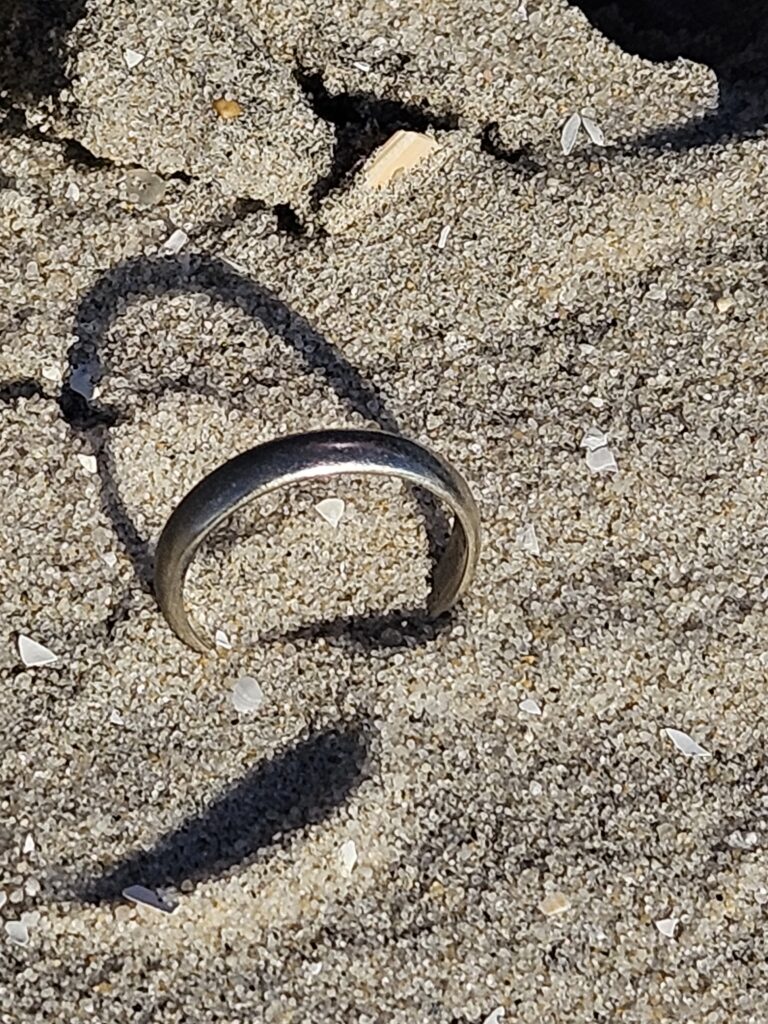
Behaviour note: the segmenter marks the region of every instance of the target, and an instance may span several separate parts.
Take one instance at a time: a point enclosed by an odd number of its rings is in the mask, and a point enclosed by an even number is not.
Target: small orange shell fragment
[[[237,101],[221,97],[213,101],[212,106],[217,115],[224,120],[232,120],[241,116],[243,112],[243,108]]]

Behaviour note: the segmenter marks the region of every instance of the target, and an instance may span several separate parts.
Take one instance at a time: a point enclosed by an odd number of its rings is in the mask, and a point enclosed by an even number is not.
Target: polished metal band
[[[199,545],[220,524],[241,507],[280,487],[323,477],[345,474],[385,475],[398,477],[437,496],[454,513],[454,524],[446,546],[434,570],[426,611],[434,618],[448,610],[465,592],[475,572],[480,546],[479,516],[476,503],[464,479],[444,460],[421,445],[398,435],[370,430],[342,429],[299,434],[273,440],[240,454],[210,473],[188,493],[169,517],[156,548],[154,577],[155,593],[164,617],[180,639],[202,653],[214,645],[188,618],[184,601],[184,579]]]

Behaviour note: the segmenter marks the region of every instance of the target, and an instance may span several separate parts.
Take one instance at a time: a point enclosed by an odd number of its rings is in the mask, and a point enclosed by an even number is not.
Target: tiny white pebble
[[[519,703],[519,709],[525,713],[538,716],[542,714],[541,706],[533,698],[526,698]]]
[[[29,854],[35,852],[35,842],[34,838],[30,832],[26,837],[25,841],[23,845],[23,854]]]
[[[336,498],[327,498],[319,502],[315,507],[316,512],[332,527],[336,528],[344,515],[345,509],[345,503],[342,499]]]
[[[355,866],[358,858],[356,846],[354,840],[348,840],[342,844],[339,852],[342,874],[346,877],[350,877]]]
[[[166,241],[161,247],[160,252],[163,255],[175,255],[185,246],[189,239],[187,234],[181,229],[175,229]]]
[[[77,202],[80,198],[81,193],[78,185],[74,182],[70,182],[65,192],[65,197],[72,202]]]
[[[323,968],[322,962],[311,962],[306,964],[306,971],[310,976],[314,977],[320,974]]]
[[[52,365],[42,368],[42,375],[45,379],[54,383],[61,383],[63,379],[61,372],[58,366]]]
[[[668,737],[681,752],[687,756],[692,757],[704,757],[709,756],[708,752],[687,734],[679,730],[672,728],[666,728],[665,732]]]
[[[26,946],[29,941],[29,933],[27,927],[22,921],[14,920],[5,921],[5,928],[6,934],[10,942],[22,946]]]
[[[50,664],[58,660],[58,656],[45,646],[25,635],[20,634],[18,638],[18,647],[20,656],[23,663],[26,667],[41,666]]]
[[[98,467],[97,459],[94,455],[82,454],[78,454],[77,458],[84,470],[90,474],[96,474]]]
[[[437,246],[440,250],[444,249],[447,243],[451,230],[451,225],[448,224],[443,227],[441,231],[438,239]]]
[[[668,918],[655,921],[655,925],[659,932],[668,938],[674,938],[679,923],[679,919],[675,918]]]
[[[117,563],[117,555],[113,552],[105,552],[100,555],[102,560],[109,568],[114,568]]]
[[[362,61],[353,61],[353,67],[363,72],[368,72],[371,70],[371,66],[369,63]]]
[[[145,54],[130,48],[126,48],[123,52],[123,57],[126,65],[129,69],[133,69],[145,59]]]
[[[124,719],[120,712],[116,709],[112,709],[110,713],[109,720],[111,724],[115,725],[120,727],[124,725]]]
[[[7,900],[7,896],[4,890],[0,890],[0,908],[2,908],[5,904]]]

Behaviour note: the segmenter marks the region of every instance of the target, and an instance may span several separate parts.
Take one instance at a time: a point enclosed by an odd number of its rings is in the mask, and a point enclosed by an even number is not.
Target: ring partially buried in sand
[[[161,534],[156,551],[154,576],[155,592],[162,613],[177,636],[191,647],[203,653],[214,645],[188,617],[184,600],[184,584],[187,571],[199,546],[213,530],[237,510],[277,488],[318,478],[347,474],[394,476],[425,490],[444,502],[453,514],[454,522],[448,541],[434,569],[426,612],[434,618],[449,610],[465,592],[473,576],[480,551],[480,529],[478,508],[466,482],[451,465],[422,445],[395,434],[370,430],[340,429],[298,434],[273,440],[238,455],[209,474],[190,491],[171,514]]]

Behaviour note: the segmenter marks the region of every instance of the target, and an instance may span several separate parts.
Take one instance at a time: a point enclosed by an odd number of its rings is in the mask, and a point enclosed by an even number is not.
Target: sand
[[[0,671],[3,675],[0,846],[1,1022],[353,1022],[359,1024],[760,1020],[766,993],[767,541],[765,139],[734,130],[701,146],[686,126],[717,104],[717,76],[703,64],[651,62],[621,50],[562,0],[515,6],[493,0],[332,4],[89,0],[57,24],[60,62],[49,77],[7,80],[0,115],[0,509]],[[469,481],[483,514],[484,552],[471,592],[449,620],[431,625],[418,614],[428,589],[429,540],[421,508],[399,484],[345,478],[285,492],[233,519],[196,562],[189,589],[192,612],[232,643],[204,657],[180,645],[161,618],[149,589],[153,546],[172,507],[205,472],[244,448],[289,431],[351,425],[398,429],[450,459]],[[430,133],[439,149],[383,190],[365,189],[364,162],[399,127]],[[601,148],[583,130],[566,158],[559,135],[568,116],[584,110],[606,133]],[[581,441],[590,427],[603,432],[618,470],[592,473]],[[126,886],[147,885],[178,905],[169,915],[123,900]],[[17,650],[19,632],[51,648],[55,664],[24,668]],[[235,709],[231,691],[243,675],[257,680],[264,701],[250,713]],[[335,530],[314,509],[323,498],[342,497],[346,512]],[[239,102],[244,113],[224,121],[210,105],[220,96]],[[689,758],[665,730],[683,731],[707,753]],[[163,178],[140,201],[136,170]],[[176,256],[159,255],[174,230],[188,236]],[[647,140],[669,128],[678,143],[660,150]]]

